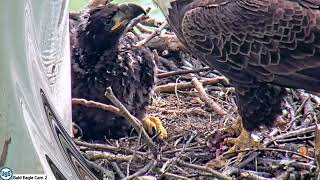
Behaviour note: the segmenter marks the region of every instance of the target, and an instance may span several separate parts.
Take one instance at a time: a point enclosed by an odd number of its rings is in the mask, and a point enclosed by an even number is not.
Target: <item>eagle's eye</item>
[[[111,24],[110,18],[107,19],[109,20],[104,21],[103,24],[106,25],[106,26]]]

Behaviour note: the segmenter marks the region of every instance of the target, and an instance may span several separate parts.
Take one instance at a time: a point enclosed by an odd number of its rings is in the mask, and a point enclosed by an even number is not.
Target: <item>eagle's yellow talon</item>
[[[240,129],[240,134],[238,137],[234,138],[226,138],[224,141],[225,144],[233,144],[233,146],[229,148],[229,149],[226,153],[226,154],[230,153],[235,152],[238,150],[243,149],[255,147],[260,147],[261,145],[260,143],[252,138],[250,133],[246,130],[244,129],[240,120],[235,124],[234,125],[231,129],[234,129],[234,133],[233,134],[237,135],[239,132]],[[228,131],[230,132],[230,129],[229,129],[225,131],[229,132]]]
[[[167,132],[165,128],[163,126],[161,120],[157,117],[146,117],[142,120],[143,126],[150,136],[151,135],[157,135],[155,134],[159,133],[158,138],[159,140],[163,140],[167,138]]]

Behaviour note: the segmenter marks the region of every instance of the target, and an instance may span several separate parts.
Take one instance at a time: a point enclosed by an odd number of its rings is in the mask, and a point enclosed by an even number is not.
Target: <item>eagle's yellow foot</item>
[[[157,134],[159,134],[157,138],[160,140],[163,140],[167,138],[167,132],[165,128],[163,126],[161,121],[158,117],[154,117],[150,116],[151,117],[147,117],[143,118],[142,123],[144,128],[147,132],[149,135],[153,136]]]
[[[227,152],[228,153],[234,152],[238,150],[243,149],[255,147],[259,147],[259,142],[253,140],[249,132],[244,129],[243,129],[240,135],[236,138],[226,138],[224,141],[224,143],[229,144],[233,144],[234,146],[230,148]]]
[[[224,144],[233,144],[233,145],[228,151],[223,153],[220,155],[216,155],[216,158],[210,161],[206,164],[207,166],[215,169],[219,169],[225,167],[226,165],[227,167],[230,162],[230,158],[226,158],[229,157],[226,155],[234,154],[238,150],[255,147],[259,146],[259,143],[251,138],[250,133],[243,129],[240,134],[237,138],[228,138],[224,139]],[[238,162],[241,162],[245,156],[246,153],[245,152],[242,152],[238,153],[235,160]],[[225,132],[232,133],[233,132],[228,132],[233,128],[229,128],[224,130],[227,131]]]
[[[234,136],[239,136],[241,133],[243,129],[242,122],[240,119],[238,120],[231,126],[229,126],[223,129],[223,131],[230,134]]]
[[[231,133],[232,133],[231,130],[233,130],[233,135],[240,135],[236,138],[226,138],[224,141],[225,144],[233,144],[233,146],[226,152],[223,154],[227,154],[235,152],[238,150],[249,148],[259,147],[263,146],[260,143],[252,138],[250,133],[246,130],[243,127],[241,121],[238,121],[237,123],[232,126],[228,130],[228,128],[224,131]],[[239,154],[240,156],[242,155],[240,154]]]

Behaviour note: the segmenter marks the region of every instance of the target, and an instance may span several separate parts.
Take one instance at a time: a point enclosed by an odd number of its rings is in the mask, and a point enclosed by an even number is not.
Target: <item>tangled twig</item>
[[[190,82],[184,82],[182,83],[169,83],[165,85],[158,86],[155,88],[155,92],[158,93],[163,92],[174,92],[177,88],[177,90],[190,88],[194,88],[194,85]],[[204,85],[211,85],[216,84],[220,82],[223,83],[228,84],[228,80],[224,77],[217,77],[213,78],[210,78],[202,80],[200,80],[200,84],[201,83]]]
[[[148,42],[154,37],[160,33],[167,25],[168,24],[166,20],[161,26],[158,26],[160,27],[156,29],[146,38],[137,43],[136,46],[142,46],[146,44]]]
[[[115,96],[110,86],[106,90],[105,95],[119,110],[121,115],[129,121],[129,122],[137,132],[141,132],[144,139],[147,145],[152,151],[155,156],[158,154],[158,150],[156,145],[151,139],[143,127],[143,126],[140,120],[137,119],[137,118],[130,114],[130,113],[123,105]]]
[[[107,105],[102,103],[93,101],[80,98],[72,98],[72,104],[77,105],[83,105],[87,107],[91,107],[101,109],[103,110],[112,112],[118,115],[121,115],[119,109],[111,105]]]
[[[195,87],[199,94],[200,99],[204,101],[209,107],[211,107],[212,110],[218,114],[225,115],[226,113],[226,111],[222,108],[209,97],[205,91],[202,84],[201,84],[197,78],[193,78],[191,82]]]
[[[163,73],[157,74],[157,77],[160,78],[165,78],[173,76],[181,75],[191,73],[198,73],[200,72],[213,70],[214,69],[210,67],[207,67],[203,68],[196,69],[186,70],[182,70],[174,71]]]

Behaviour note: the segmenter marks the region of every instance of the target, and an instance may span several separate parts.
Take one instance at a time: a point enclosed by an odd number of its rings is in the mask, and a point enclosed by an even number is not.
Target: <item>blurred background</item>
[[[164,18],[159,9],[155,7],[152,1],[153,0],[114,0],[111,2],[116,3],[123,3],[127,2],[128,3],[136,3],[143,6],[144,8],[148,8],[148,7],[152,8],[151,11],[150,15],[153,17],[158,19],[159,20],[164,20]],[[82,9],[88,2],[88,0],[70,0],[69,3],[69,7],[71,11],[77,11]]]

